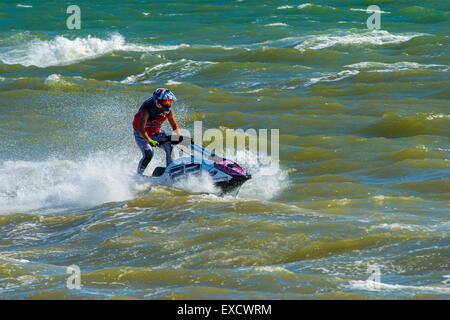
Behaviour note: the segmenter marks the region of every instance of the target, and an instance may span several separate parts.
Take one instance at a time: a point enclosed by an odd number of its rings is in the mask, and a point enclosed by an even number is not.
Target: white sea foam
[[[230,194],[217,196],[213,194],[203,195],[200,197],[194,197],[192,201],[204,201],[233,202],[237,199],[240,201],[245,201],[251,199],[266,200],[270,200],[278,194],[285,188],[289,186],[289,181],[288,177],[289,169],[281,168],[275,163],[270,163],[270,156],[259,156],[254,154],[248,150],[240,150],[233,156],[228,156],[228,159],[235,161],[243,167],[247,173],[251,174],[252,178],[244,183],[241,188]],[[213,191],[217,192],[217,189]]]
[[[17,4],[16,7],[25,8],[31,8],[34,6],[30,5]]]
[[[328,73],[325,75],[320,77],[312,78],[304,85],[306,86],[310,86],[315,84],[319,82],[333,82],[357,75],[360,72],[356,70],[344,70],[337,73]]]
[[[0,213],[25,212],[37,210],[49,212],[72,208],[85,208],[109,202],[117,202],[130,200],[151,189],[151,183],[147,180],[137,178],[135,173],[139,158],[139,154],[117,153],[111,154],[100,152],[76,159],[66,160],[56,158],[40,161],[6,161],[0,162]],[[233,158],[252,174],[252,179],[246,182],[239,192],[239,198],[243,199],[247,198],[269,200],[277,194],[288,185],[287,171],[276,166],[270,165],[261,165],[256,157],[250,155],[248,151],[241,151]],[[218,193],[209,176],[190,177],[174,186],[193,193]],[[164,161],[162,152],[156,154],[152,163],[147,170],[147,174]]]
[[[150,67],[145,68],[145,71],[139,74],[135,75],[128,76],[127,78],[121,81],[122,83],[129,84],[135,83],[150,73],[154,71],[157,71],[174,64],[173,62],[169,62],[167,63],[159,64],[153,67],[149,68]]]
[[[50,87],[69,87],[74,85],[75,84],[71,82],[63,79],[61,75],[57,74],[52,74],[48,76],[44,81],[45,84]]]
[[[166,76],[168,77],[181,79],[192,75],[203,68],[208,65],[214,64],[216,62],[202,61],[195,61],[187,59],[182,59],[172,62],[163,63],[152,67],[147,67],[142,73],[135,75],[131,75],[120,82],[127,84],[131,84],[139,82],[146,83],[152,83],[157,78],[159,82],[164,80]]]
[[[419,69],[426,70],[424,69],[446,72],[450,69],[449,65],[429,64],[422,64],[414,62],[400,62],[389,64],[390,63],[372,62],[361,62],[357,63],[345,66],[345,67],[357,69],[368,69],[374,72],[391,72],[401,70],[410,70]]]
[[[302,9],[310,7],[314,7],[324,9],[330,9],[335,10],[337,9],[331,6],[322,5],[309,3],[303,3],[305,4],[298,5],[297,8],[301,10]]]
[[[347,31],[337,32],[333,34],[314,35],[289,37],[273,40],[269,40],[252,44],[241,45],[235,47],[250,50],[255,50],[266,47],[294,48],[301,51],[308,50],[319,50],[340,45],[352,46],[379,45],[392,44],[405,42],[413,38],[414,38],[425,34],[419,33],[391,34],[387,31],[381,30],[374,30],[360,33],[348,32]]]
[[[341,35],[325,35],[310,37],[294,47],[299,50],[305,50],[307,49],[318,50],[331,47],[338,45],[379,45],[400,43],[405,42],[415,37],[422,35],[417,33],[413,34],[392,34],[384,30],[375,30],[363,33],[349,33]]]
[[[450,115],[440,114],[431,114],[427,116],[426,120],[442,119],[446,118],[450,118]],[[440,149],[439,147],[438,149]]]
[[[52,209],[72,207],[85,207],[113,201],[122,201],[134,198],[139,192],[139,183],[135,179],[135,172],[137,163],[125,158],[100,153],[78,160],[59,160],[55,159],[43,161],[6,161],[0,164],[0,212],[26,211],[42,209]]]
[[[372,226],[368,229],[371,230],[382,229],[396,231],[400,230],[417,231],[426,231],[431,232],[432,230],[428,228],[422,226],[406,224],[396,223],[383,223],[383,224]]]
[[[61,80],[61,76],[57,74],[52,74],[50,75],[46,78],[45,83],[53,82],[57,82]]]
[[[294,273],[285,268],[277,266],[262,266],[258,267],[255,267],[255,270],[259,272],[277,273],[286,274],[294,274]]]
[[[392,12],[374,10],[369,10],[369,11],[366,9],[352,8],[349,10],[354,11],[360,11],[370,13],[376,13],[389,14]]]
[[[168,80],[166,83],[167,86],[175,85],[179,85],[183,83],[181,82],[180,82],[172,80]]]
[[[279,166],[276,162],[271,162],[270,155],[256,155],[248,150],[241,150],[236,152],[235,156],[231,157],[231,159],[242,165],[248,173],[252,175],[252,178],[246,182],[241,188],[238,194],[239,198],[248,198],[264,200],[269,200],[277,195],[282,190],[289,186],[288,171]]]
[[[297,6],[298,9],[301,9],[314,5],[310,3],[305,3]]]
[[[102,39],[90,36],[86,38],[81,38],[69,39],[63,36],[58,36],[51,40],[44,40],[36,39],[26,42],[11,50],[0,53],[0,60],[6,64],[20,64],[26,66],[35,66],[45,68],[45,67],[61,65],[70,65],[84,60],[99,57],[117,51],[146,52],[150,52],[170,50],[175,50],[186,45],[184,44],[172,46],[157,45],[151,46],[146,46],[126,43],[125,38],[119,34],[114,34],[108,39]]]
[[[202,175],[196,176],[193,175],[181,180],[174,184],[174,187],[187,191],[191,193],[208,193],[212,194],[216,193],[220,193],[220,190],[215,186],[211,176],[208,174],[203,173]]]
[[[277,7],[278,10],[281,10],[294,8],[294,6],[290,5],[285,5],[283,6]]]
[[[443,293],[450,293],[450,287],[432,286],[412,286],[408,285],[388,284],[380,282],[369,280],[363,281],[350,281],[350,285],[348,287],[352,289],[371,291],[400,291],[398,290],[405,291],[427,291]]]
[[[277,26],[289,26],[285,23],[270,23],[272,24],[267,24],[264,26],[270,26],[268,27]]]

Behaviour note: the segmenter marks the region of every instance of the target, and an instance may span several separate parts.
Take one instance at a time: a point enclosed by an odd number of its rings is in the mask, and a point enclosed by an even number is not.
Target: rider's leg
[[[152,146],[143,138],[142,138],[140,134],[135,130],[134,132],[135,140],[142,153],[143,156],[138,164],[137,173],[141,175],[143,174],[146,168],[152,159],[154,154]]]
[[[137,173],[141,175],[143,174],[146,168],[150,162],[153,156],[153,150],[149,149],[151,150],[147,150],[143,151],[143,156],[138,165]]]

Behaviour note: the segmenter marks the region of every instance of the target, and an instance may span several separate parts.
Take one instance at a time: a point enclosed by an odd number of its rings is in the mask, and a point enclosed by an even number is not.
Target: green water
[[[381,30],[367,30],[365,10],[373,1],[120,1],[80,1],[81,29],[67,30],[67,7],[73,2],[3,1],[0,7],[0,299],[49,298],[232,299],[449,299],[449,200],[450,196],[449,29],[450,8],[447,1],[378,1],[381,13]],[[152,187],[134,176],[141,154],[134,141],[131,122],[140,104],[162,85],[171,89],[179,99],[173,110],[180,126],[193,132],[195,121],[202,121],[203,129],[280,129],[280,167],[262,164],[257,154],[237,153],[233,158],[254,176],[236,195],[197,194],[188,189]],[[74,264],[81,268],[81,289],[67,289],[67,267]],[[163,154],[159,151],[146,172],[163,163]],[[380,283],[368,280],[372,269],[380,270]]]

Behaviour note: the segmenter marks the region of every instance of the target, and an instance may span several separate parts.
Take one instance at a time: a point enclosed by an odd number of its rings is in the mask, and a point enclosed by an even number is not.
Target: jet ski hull
[[[178,185],[183,179],[187,179],[191,176],[198,176],[205,175],[210,178],[215,186],[219,189],[222,194],[230,192],[238,188],[244,183],[252,177],[247,172],[235,162],[216,155],[200,146],[193,143],[191,140],[180,138],[176,139],[172,139],[168,142],[175,144],[182,142],[190,146],[192,151],[191,156],[177,159],[171,163],[166,167],[156,167],[153,172],[152,177],[149,177],[154,185],[173,186]],[[199,157],[194,155],[195,151],[201,156]]]

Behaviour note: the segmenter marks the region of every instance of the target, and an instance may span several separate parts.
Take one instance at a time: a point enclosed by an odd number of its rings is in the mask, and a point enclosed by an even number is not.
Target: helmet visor
[[[160,105],[164,108],[170,108],[172,104],[173,100],[162,100],[160,103]]]

